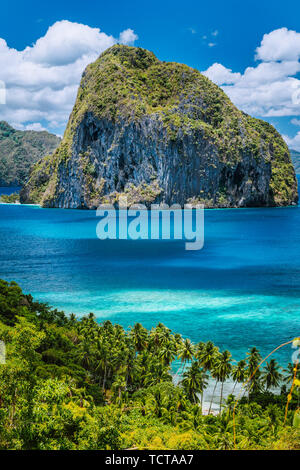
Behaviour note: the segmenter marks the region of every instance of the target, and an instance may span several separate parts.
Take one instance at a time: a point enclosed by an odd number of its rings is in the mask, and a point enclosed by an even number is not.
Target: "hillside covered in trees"
[[[46,155],[52,154],[60,143],[60,138],[53,134],[48,133],[47,131],[24,131],[16,130],[4,121],[0,121],[0,186],[21,186],[26,182],[32,165]]]
[[[125,449],[129,448],[148,449],[231,449],[235,447],[233,435],[233,413],[235,398],[231,394],[226,400],[220,399],[220,411],[218,415],[203,415],[201,408],[202,397],[209,379],[222,384],[230,376],[235,384],[244,382],[251,377],[261,359],[259,351],[253,347],[245,356],[245,360],[234,362],[229,351],[221,351],[211,342],[194,344],[160,324],[148,332],[140,323],[125,331],[123,327],[108,321],[98,324],[92,314],[79,320],[35,301],[30,295],[24,295],[17,284],[0,281],[0,338],[1,342],[0,373],[0,449]],[[235,409],[236,449],[300,449],[299,381],[295,381],[296,373],[292,364],[287,364],[283,371],[272,357],[248,383],[245,396]],[[172,384],[171,363],[176,357],[181,363],[181,379],[178,385]],[[288,393],[294,381],[294,385],[287,410]],[[281,387],[281,394],[273,395],[274,387]]]

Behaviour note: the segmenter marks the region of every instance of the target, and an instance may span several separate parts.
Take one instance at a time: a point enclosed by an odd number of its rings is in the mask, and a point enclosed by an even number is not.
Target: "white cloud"
[[[241,77],[241,73],[232,73],[232,70],[227,68],[222,65],[218,63],[215,63],[206,70],[203,74],[210,78],[213,82],[217,84],[217,85],[232,84],[236,83]]]
[[[295,31],[285,28],[281,28],[264,35],[260,46],[256,50],[256,55],[257,59],[265,61],[289,61],[298,60],[300,56],[300,34]]]
[[[0,120],[6,120],[21,128],[31,127],[37,129],[40,121],[44,121],[47,128],[63,130],[75,100],[78,87],[82,73],[86,66],[93,61],[107,48],[118,42],[126,44],[133,44],[138,37],[131,28],[120,33],[119,38],[108,35],[97,28],[92,28],[86,25],[63,20],[52,25],[43,37],[39,38],[34,45],[26,47],[22,52],[8,46],[5,40],[0,38],[0,80],[6,84],[6,105],[0,105]]]
[[[33,47],[27,47],[23,53],[23,58],[30,62],[34,62],[38,64],[44,64],[47,66],[56,66],[67,65],[74,62],[86,55],[97,54],[99,50],[102,50],[113,45],[115,41],[113,37],[101,32],[99,28],[90,28],[89,26],[64,20],[56,23],[49,28],[45,36],[37,40]]]
[[[212,41],[215,41],[219,33],[218,30],[214,30],[208,34],[202,35],[202,39],[205,45],[211,48],[215,47],[217,44],[218,43]],[[213,36],[213,38],[210,37]]]
[[[300,119],[297,119],[295,118],[291,120],[291,123],[296,126],[300,126]]]
[[[119,40],[119,42],[123,44],[130,45],[134,43],[138,38],[138,37],[131,28],[126,30],[120,33]]]
[[[290,148],[300,152],[300,132],[299,132],[292,138],[291,138],[288,136],[284,135],[283,137]]]
[[[256,67],[249,67],[242,73],[235,73],[221,64],[215,63],[203,73],[216,83],[222,87],[237,107],[250,114],[263,117],[280,116],[295,116],[300,115],[300,80],[296,77],[300,70],[300,33],[282,28],[265,35],[260,45],[256,50],[256,58],[261,61]]]
[[[18,123],[10,123],[17,129],[22,130],[26,130],[43,131],[47,130],[46,128],[42,126],[39,122],[35,122],[37,123],[32,123],[27,125],[23,125]]]

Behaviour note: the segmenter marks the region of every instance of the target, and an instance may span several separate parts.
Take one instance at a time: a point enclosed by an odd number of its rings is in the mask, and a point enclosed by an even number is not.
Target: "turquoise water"
[[[138,321],[149,328],[161,321],[175,332],[179,332],[195,341],[213,340],[221,349],[228,348],[236,359],[243,357],[249,347],[255,345],[265,354],[282,342],[300,335],[300,209],[296,207],[272,209],[212,210],[205,211],[205,247],[199,251],[185,251],[183,241],[129,240],[113,240],[101,241],[96,238],[96,226],[99,220],[94,211],[78,211],[54,209],[42,209],[36,206],[0,205],[0,278],[17,281],[24,290],[37,298],[63,310],[81,315],[94,312],[99,320],[110,319],[127,327]],[[292,349],[286,348],[276,356],[282,363],[290,360]]]

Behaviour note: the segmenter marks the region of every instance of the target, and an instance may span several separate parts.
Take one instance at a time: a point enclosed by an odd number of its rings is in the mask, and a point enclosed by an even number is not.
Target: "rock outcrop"
[[[88,66],[83,75],[76,101],[61,144],[54,155],[44,158],[35,165],[29,181],[21,192],[21,203],[39,203],[45,207],[76,208],[92,209],[105,202],[116,202],[120,195],[126,195],[129,203],[140,202],[149,205],[154,202],[176,203],[199,202],[211,207],[281,206],[295,204],[298,200],[295,173],[287,146],[278,132],[268,123],[248,116],[236,108],[222,90],[196,70],[182,64],[161,62],[148,50],[120,45],[116,45],[103,53],[96,62]]]

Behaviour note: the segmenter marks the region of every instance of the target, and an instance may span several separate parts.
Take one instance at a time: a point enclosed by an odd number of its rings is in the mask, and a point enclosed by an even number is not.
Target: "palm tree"
[[[165,398],[162,393],[161,390],[157,389],[156,389],[153,394],[154,407],[154,411],[157,417],[160,418],[162,417],[163,412],[165,408]]]
[[[237,383],[244,383],[246,379],[247,375],[246,370],[246,361],[244,360],[240,360],[237,365],[233,368],[232,375],[232,377],[234,381],[234,386],[232,391],[232,395],[234,395],[234,393]]]
[[[195,348],[195,357],[199,360],[203,352],[205,347],[206,347],[206,343],[204,342],[201,342],[197,343],[197,344]]]
[[[159,356],[162,360],[165,365],[170,365],[170,364],[174,359],[176,356],[176,347],[174,343],[170,341],[171,342],[169,342],[163,346],[162,347]]]
[[[287,385],[291,385],[294,379],[295,371],[295,364],[289,362],[286,369],[284,369],[285,375],[283,380]],[[300,369],[299,366],[296,374],[296,378],[300,379]]]
[[[110,349],[106,342],[101,338],[97,340],[96,346],[97,350],[96,357],[97,364],[95,368],[99,375],[99,384],[102,379],[102,388],[103,392],[105,391],[106,387],[106,383],[108,374],[109,362],[109,355]]]
[[[215,365],[215,372],[218,378],[218,379],[221,383],[220,405],[220,413],[221,411],[222,402],[223,396],[223,389],[224,383],[226,380],[230,375],[232,369],[231,358],[231,353],[227,350],[224,351],[224,352],[220,354],[218,360]]]
[[[252,377],[249,381],[248,388],[249,394],[248,392],[248,397],[249,399],[250,391],[256,392],[260,390],[261,389],[260,378],[261,373],[259,369],[257,369],[259,364],[260,363],[262,359],[258,349],[256,347],[252,347],[254,348],[251,348],[249,353],[247,353],[247,360],[248,364],[247,373],[248,378]]]
[[[117,375],[112,385],[112,389],[114,401],[119,403],[119,405],[121,404],[122,392],[123,391],[125,390],[126,384],[124,374],[124,369],[121,368],[121,369],[119,372],[121,373]]]
[[[201,425],[203,421],[202,414],[202,410],[198,405],[194,405],[192,408],[191,419],[194,429],[197,430]]]
[[[169,340],[174,337],[171,334],[171,330],[166,327],[161,323],[159,323],[156,327],[151,330],[149,340],[150,349],[155,352],[159,349],[161,345],[168,343]]]
[[[152,385],[157,384],[161,382],[165,382],[173,380],[172,379],[165,366],[161,361],[157,360],[152,360],[150,364],[150,369],[148,373],[145,377],[145,379],[144,383],[148,385]]]
[[[146,348],[147,336],[148,336],[147,331],[140,323],[136,323],[132,329],[131,327],[130,335],[133,341],[136,351],[139,352]]]
[[[175,335],[174,333],[174,339],[177,351],[178,349],[179,351],[179,349],[182,345],[183,341],[182,336],[180,334],[176,333]]]
[[[72,313],[71,314],[69,318],[69,324],[72,326],[76,326],[77,322],[76,316]]]
[[[218,349],[211,341],[206,342],[208,343],[198,343],[196,357],[205,371],[211,371],[213,367],[215,360],[219,350]]]
[[[210,413],[215,392],[218,381],[216,377],[213,372],[215,363],[219,353],[219,349],[215,346],[213,342],[209,341],[206,343],[198,343],[196,356],[200,364],[205,372],[210,370],[212,377],[216,379],[216,381],[214,388],[213,393],[211,400],[209,409],[209,413]]]
[[[282,374],[280,372],[280,368],[278,364],[275,359],[272,358],[266,365],[262,374],[262,383],[265,384],[266,390],[267,390],[271,388],[278,387],[282,378]]]
[[[207,376],[203,370],[199,368],[199,363],[196,361],[194,361],[191,366],[183,375],[183,379],[181,383],[189,400],[195,404],[199,402],[198,394],[201,394],[201,410],[202,406],[203,393],[207,385]]]
[[[220,378],[219,373],[219,369],[218,367],[219,365],[221,353],[217,352],[214,357],[214,361],[213,362],[210,366],[210,371],[213,379],[214,378],[215,379],[215,383],[212,396],[211,398],[209,410],[209,414],[210,414],[214,397],[216,388]]]
[[[228,450],[233,449],[234,445],[232,433],[232,422],[228,414],[223,413],[218,416],[217,421],[218,425],[217,426],[217,431],[213,437],[214,442],[217,450]]]
[[[189,339],[185,339],[182,344],[179,350],[178,357],[180,360],[181,358],[181,363],[183,368],[182,373],[184,373],[184,369],[186,362],[191,361],[192,361],[194,354],[194,347],[192,343]]]

